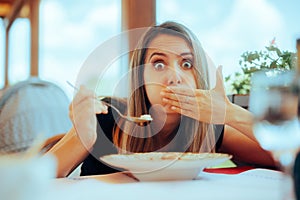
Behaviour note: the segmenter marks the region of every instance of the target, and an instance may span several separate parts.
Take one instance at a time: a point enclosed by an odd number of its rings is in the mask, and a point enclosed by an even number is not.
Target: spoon
[[[144,126],[148,124],[153,120],[151,116],[151,115],[146,114],[142,115],[139,117],[126,116],[121,113],[116,107],[111,104],[101,100],[104,98],[102,97],[95,98],[105,105],[110,107],[116,111],[120,117],[128,121],[134,122],[135,123],[141,126]],[[68,81],[67,82],[69,86],[70,86],[77,91],[79,91],[79,89]]]

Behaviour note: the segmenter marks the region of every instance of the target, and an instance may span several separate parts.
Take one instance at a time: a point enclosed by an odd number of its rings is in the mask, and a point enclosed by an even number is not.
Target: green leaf
[[[277,48],[275,49],[278,56],[281,56],[282,55],[281,51]]]
[[[225,78],[225,81],[229,83],[230,89],[238,94],[249,93],[251,86],[251,77],[253,73],[261,70],[270,69],[289,70],[295,68],[297,62],[297,58],[296,53],[288,51],[283,51],[278,47],[274,44],[270,44],[272,45],[266,46],[264,50],[256,51],[246,51],[242,53],[239,61],[239,65],[242,72],[237,72],[232,75]]]

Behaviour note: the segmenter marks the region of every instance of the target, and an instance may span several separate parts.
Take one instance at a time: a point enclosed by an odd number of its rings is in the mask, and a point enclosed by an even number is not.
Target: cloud
[[[209,31],[204,36],[205,45],[206,49],[216,63],[224,65],[225,72],[230,73],[238,70],[238,61],[242,53],[249,50],[259,50],[264,48],[273,37],[285,30],[283,18],[278,10],[271,4],[264,0],[254,0],[250,1],[244,0],[236,0],[231,11],[222,23]]]
[[[86,15],[85,19],[87,23],[87,26],[92,27],[96,26],[94,25],[109,26],[107,27],[114,26],[118,20],[119,22],[120,20],[120,8],[119,10],[120,5],[116,4],[100,4],[100,6],[93,7]]]
[[[97,4],[93,7],[89,6],[86,12],[73,10],[79,7],[77,4],[66,9],[68,5],[64,5],[64,3],[60,1],[46,1],[42,4],[41,13],[43,14],[41,18],[41,50],[45,55],[45,59],[49,59],[49,55],[56,55],[56,58],[64,60],[77,60],[77,63],[82,63],[87,58],[88,54],[102,42],[113,35],[118,31],[116,27],[121,27],[120,23],[118,20],[118,4]],[[70,68],[70,65],[65,65],[64,68]],[[79,18],[77,13],[83,13]]]
[[[50,48],[55,49],[76,46],[76,48],[85,49],[89,49],[90,45],[95,43],[107,35],[107,32],[111,33],[110,29],[116,30],[118,20],[119,14],[118,5],[114,4],[98,4],[86,12],[80,11],[76,12],[81,15],[79,19],[69,14],[67,10],[67,5],[63,5],[63,3],[54,1],[46,1],[44,6],[42,8],[41,12],[43,15],[41,21],[44,32],[44,36],[43,41],[46,48]],[[68,9],[73,9],[68,6]]]
[[[168,20],[175,20],[183,23],[189,27],[198,37],[204,48],[216,65],[224,65],[224,74],[229,74],[239,69],[238,62],[241,54],[247,50],[259,50],[264,48],[273,37],[282,37],[286,31],[282,13],[276,9],[275,4],[266,0],[247,0],[219,1],[215,0],[207,1],[192,0],[188,3],[179,1],[165,0],[167,1],[160,1],[158,5],[159,10],[158,18],[163,21]]]
[[[45,48],[58,50],[62,48],[65,49],[76,44],[77,45],[84,46],[84,42],[87,42],[82,38],[86,38],[87,41],[91,37],[90,33],[80,22],[76,21],[70,21],[70,17],[69,17],[67,12],[65,12],[66,8],[61,4],[55,1],[46,1],[44,5],[41,10],[42,15],[41,20],[41,28],[42,32],[41,36],[43,36],[42,44],[46,47]]]
[[[121,27],[120,10],[121,4],[112,3],[112,1],[107,1],[110,3],[95,3],[94,6],[86,6],[86,2],[80,2],[84,5],[76,4],[68,4],[63,1],[43,1],[41,8],[41,23],[42,35],[41,42],[41,49],[43,56],[41,56],[41,76],[48,80],[59,81],[59,85],[65,85],[66,79],[72,79],[69,81],[75,81],[80,68],[82,64],[88,56],[97,46],[117,33]]]

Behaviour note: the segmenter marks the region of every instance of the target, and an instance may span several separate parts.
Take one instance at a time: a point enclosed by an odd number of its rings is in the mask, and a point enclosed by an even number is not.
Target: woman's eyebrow
[[[167,57],[167,54],[159,52],[155,52],[151,54],[149,60],[154,56],[159,55],[157,56],[162,56]],[[185,53],[181,53],[179,56],[183,57],[181,56],[188,56],[186,55],[193,56],[193,53],[189,52],[183,52]]]
[[[185,52],[187,53],[181,53],[180,56],[184,56],[189,55],[194,56],[193,53],[189,52]]]
[[[165,53],[155,52],[153,53],[152,53],[149,59],[150,59],[154,56],[157,55],[161,56],[165,56],[166,58],[166,54]]]

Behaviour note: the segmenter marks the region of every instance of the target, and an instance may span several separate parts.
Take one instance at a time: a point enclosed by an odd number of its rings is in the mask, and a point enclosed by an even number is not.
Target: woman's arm
[[[55,156],[57,160],[57,177],[65,177],[82,162],[89,152],[87,148],[83,145],[74,128],[72,128],[64,137],[49,150],[46,154],[51,154]]]
[[[233,160],[241,162],[254,164],[257,165],[264,167],[270,167],[274,168],[276,165],[275,161],[274,161],[270,152],[263,150],[257,142],[252,140],[248,137],[232,127],[225,125],[224,135],[223,137],[222,144],[219,150],[221,152],[225,152],[229,154],[233,155]]]
[[[103,113],[107,113],[107,107],[98,101],[97,101],[93,92],[89,90],[82,86],[79,91],[74,98],[69,108],[70,111],[69,116],[73,123],[73,128],[55,145],[46,153],[48,154],[52,154],[56,157],[57,161],[57,177],[62,177],[66,176],[85,159],[95,142],[97,137],[97,133],[96,129],[97,123],[96,114]]]
[[[228,103],[225,120],[225,124],[237,130],[245,135],[254,141],[257,141],[253,133],[253,124],[254,118],[252,113],[245,109],[235,104],[231,103],[229,105]]]

